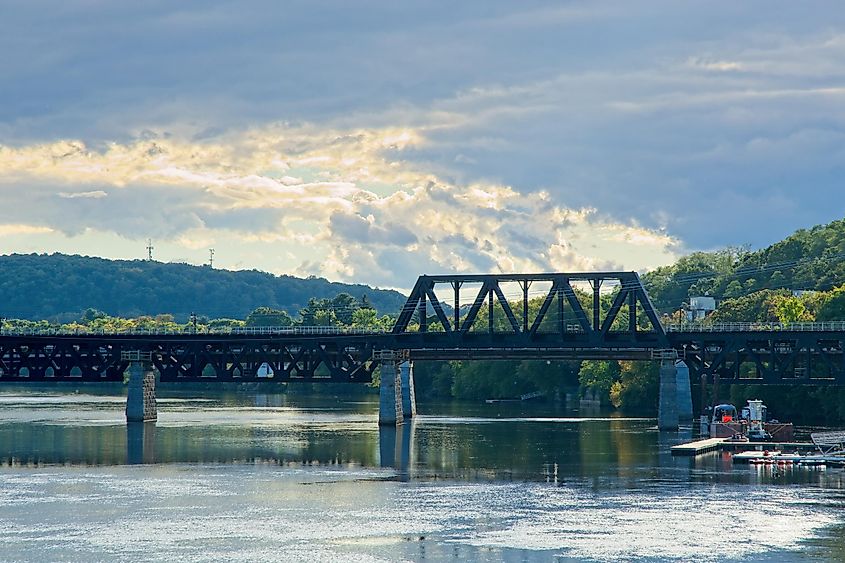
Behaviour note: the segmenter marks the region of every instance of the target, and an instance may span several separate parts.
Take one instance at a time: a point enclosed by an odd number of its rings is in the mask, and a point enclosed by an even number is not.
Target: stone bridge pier
[[[123,351],[122,360],[131,362],[127,371],[129,376],[127,391],[127,400],[125,413],[127,422],[148,422],[157,420],[157,406],[155,388],[155,374],[152,368],[151,353],[140,351]]]
[[[693,414],[689,369],[685,362],[672,356],[660,357],[659,386],[658,429],[673,431],[678,430],[680,420],[692,420]]]
[[[416,414],[416,409],[413,370],[413,362],[411,362],[407,351],[379,350],[374,353],[374,359],[380,363],[380,375],[379,425],[392,425],[401,424],[404,420],[413,418]]]

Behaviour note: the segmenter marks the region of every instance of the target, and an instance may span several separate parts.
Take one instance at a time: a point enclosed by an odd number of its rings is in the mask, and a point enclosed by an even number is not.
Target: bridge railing
[[[827,322],[802,322],[790,323],[768,322],[734,322],[712,323],[680,323],[664,324],[665,332],[769,332],[773,331],[794,332],[836,332],[845,331],[845,321],[829,321]]]
[[[0,330],[0,335],[17,336],[101,336],[116,335],[141,336],[186,335],[200,334],[205,335],[356,335],[383,334],[389,331],[352,327],[320,326],[298,327],[206,327],[181,327],[173,329],[143,329],[139,328],[113,329],[76,328],[72,329],[53,327],[26,329],[6,329]]]

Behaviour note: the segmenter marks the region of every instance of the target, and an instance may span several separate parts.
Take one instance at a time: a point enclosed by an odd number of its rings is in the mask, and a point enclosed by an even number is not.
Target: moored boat
[[[747,406],[742,409],[742,413],[738,416],[736,406],[729,404],[721,404],[714,407],[709,427],[710,436],[716,438],[733,438],[737,436],[743,436],[753,441],[791,442],[794,438],[793,423],[784,423],[773,419],[769,421],[767,407],[759,400],[749,400]]]

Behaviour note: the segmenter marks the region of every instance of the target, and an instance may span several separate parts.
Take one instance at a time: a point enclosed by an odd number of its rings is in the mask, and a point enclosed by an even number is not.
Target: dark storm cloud
[[[797,228],[845,216],[841,195],[845,132],[845,12],[838,1],[716,3],[700,0],[561,2],[490,0],[470,2],[221,1],[119,3],[91,0],[0,3],[0,144],[19,145],[70,137],[96,144],[142,136],[146,129],[204,139],[234,128],[274,121],[370,126],[405,124],[426,127],[427,143],[401,157],[456,182],[498,181],[524,192],[545,189],[550,205],[597,208],[599,216],[653,228],[664,227],[690,249],[748,242],[760,246]],[[240,221],[235,215],[201,217],[188,202],[190,192],[155,192],[159,215],[143,210],[145,199],[140,189],[108,190],[108,197],[61,198],[63,207],[50,203],[30,220],[71,232],[86,224],[114,224],[126,233],[177,232],[185,226]],[[361,218],[337,217],[331,227],[356,240],[415,240],[413,233],[393,225],[388,235],[363,224]],[[2,185],[2,214],[13,216],[23,204],[20,192]],[[34,198],[51,202],[63,188],[30,187]],[[274,220],[248,212],[243,222]],[[432,200],[454,196],[432,187]],[[132,209],[124,218],[114,211]]]

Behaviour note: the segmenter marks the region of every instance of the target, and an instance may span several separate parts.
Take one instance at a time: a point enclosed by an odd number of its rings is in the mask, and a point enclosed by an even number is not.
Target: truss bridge
[[[299,380],[369,382],[377,364],[373,353],[379,350],[406,350],[411,360],[534,359],[608,359],[647,360],[675,358],[685,361],[693,375],[764,384],[784,383],[845,384],[845,322],[780,324],[774,323],[663,324],[636,272],[597,272],[581,273],[513,274],[419,276],[391,331],[375,331],[337,327],[261,327],[200,332],[64,332],[52,330],[0,334],[0,382],[121,380],[130,362],[120,355],[127,350],[149,351],[161,381],[264,381],[283,382]]]

